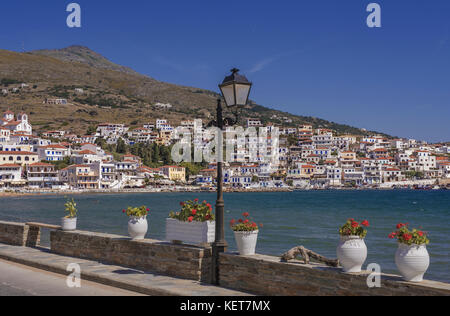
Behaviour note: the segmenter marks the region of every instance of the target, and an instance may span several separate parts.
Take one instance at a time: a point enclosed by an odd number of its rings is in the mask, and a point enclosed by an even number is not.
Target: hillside
[[[0,110],[25,111],[29,113],[31,122],[36,130],[61,129],[70,130],[78,134],[84,134],[88,127],[103,122],[119,122],[134,126],[153,121],[158,118],[165,118],[175,125],[186,118],[200,118],[208,122],[213,118],[218,94],[208,90],[165,83],[140,74],[127,67],[116,65],[97,53],[85,47],[73,46],[59,50],[44,50],[22,53],[0,50],[0,85],[0,89],[19,87],[20,82],[30,85],[14,93],[10,92],[4,97],[0,92]],[[315,127],[330,128],[342,133],[350,133],[360,135],[371,133],[360,129],[327,121],[319,118],[298,116],[274,110],[251,102],[249,106],[243,110],[242,118],[248,117],[259,118],[265,123],[271,122],[285,126],[297,126],[301,124],[311,124]],[[66,105],[51,105],[43,103],[46,98],[66,98],[70,102]],[[162,110],[154,105],[158,102],[173,104],[170,110]],[[81,95],[75,92],[76,87],[84,90]],[[292,121],[287,124],[285,117]]]

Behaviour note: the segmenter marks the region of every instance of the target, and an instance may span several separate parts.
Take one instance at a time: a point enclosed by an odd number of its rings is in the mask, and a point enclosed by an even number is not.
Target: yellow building
[[[0,165],[11,164],[15,164],[23,166],[39,162],[38,154],[36,153],[29,152],[23,151],[0,151]]]
[[[168,180],[177,181],[182,181],[182,182],[186,181],[186,172],[184,167],[174,166],[164,166],[159,169],[163,172],[164,176],[165,175],[170,179]]]

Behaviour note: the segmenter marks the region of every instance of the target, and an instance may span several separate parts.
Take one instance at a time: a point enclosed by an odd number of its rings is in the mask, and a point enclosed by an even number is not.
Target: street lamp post
[[[219,254],[225,252],[228,245],[224,237],[224,211],[223,188],[223,138],[222,133],[224,126],[222,103],[220,97],[217,102],[217,126],[220,130],[219,135],[219,145],[217,158],[217,190],[216,213],[216,224],[215,241],[212,248],[212,284],[219,284]],[[221,91],[227,107],[242,107],[247,104],[252,85],[244,76],[238,74],[239,70],[235,68],[231,70],[232,74],[226,77],[223,82],[219,87]]]

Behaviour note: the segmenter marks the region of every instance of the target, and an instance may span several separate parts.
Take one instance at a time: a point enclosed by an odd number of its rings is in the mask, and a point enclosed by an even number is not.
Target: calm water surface
[[[367,263],[379,263],[384,273],[398,273],[393,259],[397,246],[395,241],[388,239],[386,235],[395,230],[396,223],[407,222],[413,227],[421,227],[428,232],[431,242],[428,248],[431,258],[431,266],[425,278],[450,282],[450,239],[448,225],[450,221],[450,191],[300,191],[302,192],[262,193],[225,193],[226,224],[233,218],[238,218],[243,211],[249,211],[256,221],[264,224],[259,237],[257,251],[264,254],[279,255],[294,246],[302,245],[328,257],[336,257],[336,248],[339,237],[337,228],[349,218],[359,220],[368,219],[371,225],[366,241],[369,251]],[[207,201],[213,205],[216,197],[215,193],[156,193],[158,194],[82,195],[74,196],[79,207],[78,229],[127,235],[127,218],[120,211],[130,205],[136,206],[145,205],[151,209],[148,237],[163,240],[165,233],[165,219],[170,211],[178,211],[180,201],[197,198]],[[0,198],[0,220],[24,222],[29,221],[36,221],[59,225],[63,214],[65,198],[61,196],[24,197]],[[226,238],[230,245],[230,250],[236,250],[233,234],[227,226]],[[43,243],[48,245],[48,232],[43,237]]]

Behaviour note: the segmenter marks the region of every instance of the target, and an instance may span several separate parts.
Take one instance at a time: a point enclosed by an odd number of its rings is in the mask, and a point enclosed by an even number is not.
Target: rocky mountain
[[[142,75],[131,69],[114,63],[86,47],[78,46],[72,46],[55,50],[41,50],[24,53],[0,50],[0,91],[7,88],[8,92],[5,96],[0,92],[0,110],[27,111],[30,115],[31,122],[38,131],[53,129],[69,129],[78,134],[84,134],[88,128],[102,122],[120,122],[135,126],[154,121],[158,118],[165,118],[176,124],[187,118],[202,118],[205,122],[213,119],[218,93],[204,89],[182,86],[164,82]],[[330,128],[342,133],[361,135],[373,133],[361,129],[312,117],[298,116],[268,108],[251,102],[241,115],[243,121],[246,117],[259,118],[265,123],[270,122],[284,126],[297,126],[301,124],[311,124],[317,128]],[[69,100],[67,105],[46,104],[45,99],[62,98]],[[168,103],[173,106],[169,109],[162,109],[155,105],[158,103]],[[19,88],[21,83],[29,85],[14,92],[12,88]]]

